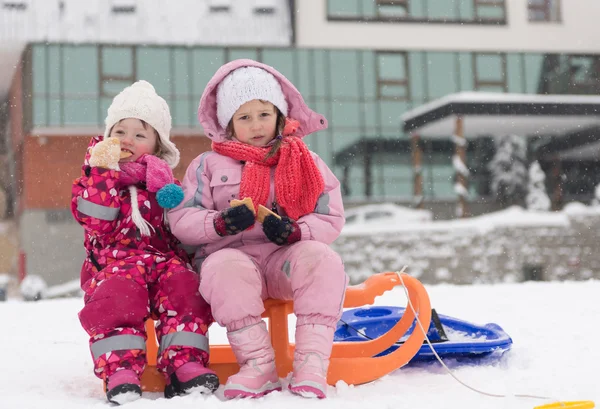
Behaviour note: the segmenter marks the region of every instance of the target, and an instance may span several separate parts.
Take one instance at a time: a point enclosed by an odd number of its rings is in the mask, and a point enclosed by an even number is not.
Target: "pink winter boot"
[[[168,380],[165,389],[164,394],[166,398],[171,398],[178,395],[190,394],[196,392],[203,394],[211,394],[219,387],[219,380],[215,372],[198,362],[188,362],[177,369]]]
[[[281,386],[275,366],[274,353],[265,323],[261,322],[243,328],[239,330],[227,333],[230,344],[240,366],[240,371],[228,379],[224,389],[224,396],[229,399],[240,397],[259,397],[276,390],[281,392]]]
[[[334,328],[323,325],[317,325],[310,324],[300,326],[296,328],[295,344],[295,352],[293,366],[293,375],[289,385],[289,390],[295,394],[305,397],[316,397],[321,399],[326,397],[327,383],[327,373],[329,365],[333,342]]]
[[[140,380],[135,371],[128,369],[123,369],[117,371],[108,378],[106,389],[106,395],[109,402],[119,405],[139,399],[141,397],[142,393]]]

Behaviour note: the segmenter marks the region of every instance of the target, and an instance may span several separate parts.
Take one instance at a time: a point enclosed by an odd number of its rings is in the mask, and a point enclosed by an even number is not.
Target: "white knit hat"
[[[288,113],[288,105],[282,90],[281,86],[275,77],[270,73],[260,68],[249,66],[239,68],[233,71],[226,76],[218,86],[217,91],[217,115],[219,123],[224,130],[233,116],[240,106],[249,101],[257,99],[264,100],[270,102],[277,107],[285,117]]]
[[[120,121],[127,118],[133,118],[142,120],[152,126],[158,133],[163,149],[161,156],[169,165],[171,168],[175,168],[179,162],[180,154],[174,143],[170,141],[170,134],[172,121],[168,105],[164,99],[157,94],[153,86],[146,81],[140,80],[127,87],[113,99],[112,103],[108,109],[108,113],[105,122],[106,127],[104,137],[106,139],[114,125]]]

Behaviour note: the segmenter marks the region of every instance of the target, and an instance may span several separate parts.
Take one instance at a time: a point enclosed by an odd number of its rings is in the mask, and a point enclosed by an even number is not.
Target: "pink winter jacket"
[[[232,199],[240,199],[239,191],[244,163],[213,152],[205,152],[193,160],[187,169],[182,185],[185,195],[183,202],[167,214],[172,232],[183,244],[196,247],[196,268],[200,269],[200,263],[209,255],[220,249],[260,245],[262,255],[266,256],[280,247],[268,240],[258,222],[251,228],[237,235],[224,237],[219,236],[214,229],[213,221],[218,212],[228,208]],[[287,99],[289,108],[288,116],[300,122],[297,135],[301,137],[327,127],[327,119],[308,108],[298,90],[282,75],[269,66],[250,60],[236,60],[221,67],[208,84],[200,101],[198,116],[206,135],[214,141],[221,142],[226,141],[226,132],[218,124],[216,112],[216,88],[224,77],[237,68],[250,65],[265,69],[277,78]],[[337,238],[345,222],[340,185],[339,181],[321,158],[311,151],[314,160],[324,179],[325,187],[317,202],[314,212],[306,215],[297,220],[300,227],[302,240],[314,240],[329,244]],[[274,169],[273,167],[268,204],[276,203],[277,199],[274,194]],[[282,208],[276,207],[279,214],[286,215]]]

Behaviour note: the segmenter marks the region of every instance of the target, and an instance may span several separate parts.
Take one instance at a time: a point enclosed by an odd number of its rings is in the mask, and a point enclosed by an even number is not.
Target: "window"
[[[3,8],[8,10],[12,10],[25,11],[27,8],[27,4],[24,2],[3,2]]]
[[[572,55],[568,57],[568,64],[570,76],[569,81],[569,85],[573,88],[569,91],[573,93],[597,94],[600,89],[600,56]]]
[[[406,53],[402,52],[378,52],[376,60],[377,68],[377,84],[378,98],[385,100],[406,100],[410,99],[410,94],[408,76],[408,58]]]
[[[502,53],[493,54],[483,53],[475,53],[473,60],[474,86],[475,90],[499,92],[507,92],[506,69],[506,55]]]
[[[113,0],[112,3],[112,13],[117,14],[131,14],[135,13],[136,9],[136,3],[130,0]]]
[[[231,4],[230,0],[211,0],[210,2],[209,9],[211,13],[225,13],[230,11]]]
[[[560,0],[528,0],[528,18],[530,22],[560,22]]]
[[[274,0],[256,0],[254,6],[253,10],[254,14],[261,15],[271,15],[275,14],[276,10],[276,1]]]
[[[395,18],[402,17],[407,17],[409,14],[409,0],[376,0],[377,11],[377,15],[381,17],[391,17]]]
[[[505,0],[474,0],[475,20],[482,21],[505,21]]]

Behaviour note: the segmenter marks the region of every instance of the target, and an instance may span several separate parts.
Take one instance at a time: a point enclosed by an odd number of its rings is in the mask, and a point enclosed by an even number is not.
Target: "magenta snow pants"
[[[199,362],[206,366],[208,362],[209,348],[207,332],[212,320],[209,307],[198,291],[199,282],[198,275],[192,271],[177,257],[166,258],[154,255],[146,255],[119,260],[106,267],[84,285],[86,291],[84,308],[79,313],[81,324],[90,336],[90,347],[93,357],[95,374],[102,379],[110,377],[116,370],[125,368],[134,370],[140,376],[146,364],[145,345],[146,337],[144,321],[152,316],[158,320],[156,331],[159,343],[159,353],[156,366],[168,377],[186,362]]]

